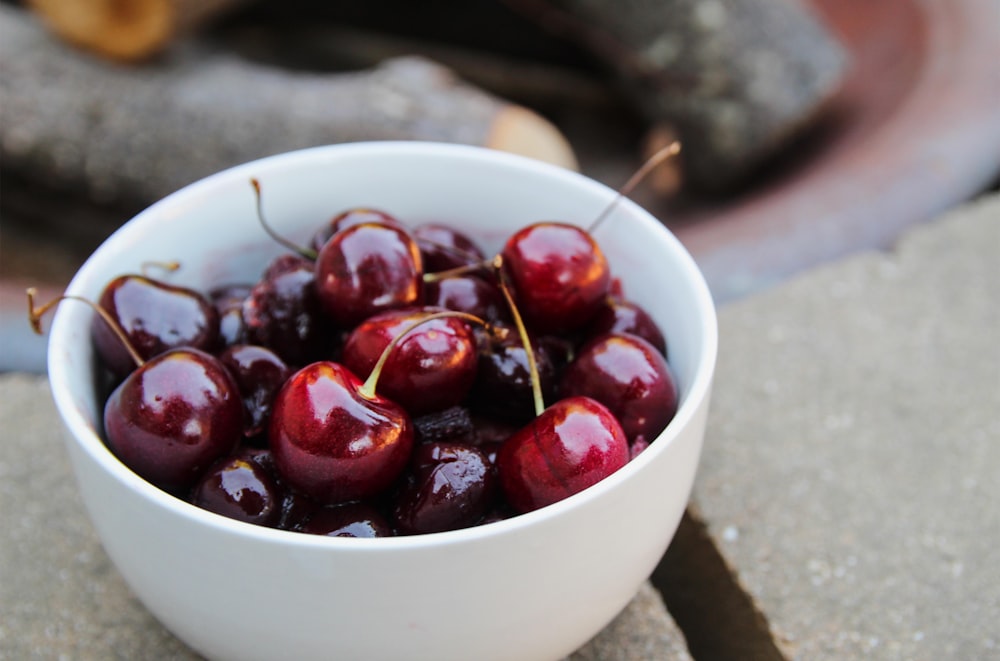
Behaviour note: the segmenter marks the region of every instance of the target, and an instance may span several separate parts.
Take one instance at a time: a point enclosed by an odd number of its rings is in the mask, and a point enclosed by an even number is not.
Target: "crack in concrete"
[[[685,636],[691,656],[697,661],[784,661],[788,658],[776,639],[765,615],[740,583],[737,574],[726,562],[702,519],[694,508],[688,508],[673,540],[650,580],[660,592],[670,614]]]

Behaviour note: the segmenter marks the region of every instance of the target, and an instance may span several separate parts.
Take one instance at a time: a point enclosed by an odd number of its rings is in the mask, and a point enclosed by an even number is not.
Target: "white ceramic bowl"
[[[716,318],[708,289],[690,255],[656,219],[626,199],[595,233],[628,296],[645,307],[664,330],[683,398],[675,419],[643,454],[601,483],[547,508],[490,525],[440,534],[384,539],[329,538],[256,527],[208,513],[161,492],[132,473],[107,450],[95,428],[104,404],[94,397],[94,354],[88,333],[91,312],[83,305],[62,304],[51,327],[48,369],[55,400],[68,432],[67,445],[84,501],[107,552],[138,597],[163,624],[199,653],[220,659],[518,659],[558,659],[584,644],[626,605],[663,555],[688,500],[702,444],[716,353]],[[95,252],[72,281],[68,292],[95,300],[111,277],[138,269],[144,260],[180,260],[183,265],[170,281],[198,287],[257,279],[268,259],[285,251],[266,236],[256,220],[250,177],[261,180],[267,216],[282,233],[305,243],[315,229],[343,208],[365,205],[386,209],[408,224],[435,221],[455,224],[495,251],[512,231],[536,220],[563,220],[587,225],[615,195],[610,189],[580,175],[506,153],[453,145],[381,142],[320,147],[271,157],[210,176],[156,203],[120,229]]]

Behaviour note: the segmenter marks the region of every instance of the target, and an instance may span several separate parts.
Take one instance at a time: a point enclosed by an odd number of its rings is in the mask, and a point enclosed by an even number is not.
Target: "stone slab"
[[[135,598],[101,547],[82,505],[63,444],[60,425],[45,377],[13,373],[0,376],[0,426],[3,449],[0,453],[0,660],[50,659],[99,660],[115,658],[190,661],[200,658],[164,629]],[[682,634],[669,616],[657,591],[646,583],[625,610],[597,636],[570,657],[570,661],[690,661]]]
[[[1000,278],[1000,195],[991,195],[906,234],[892,251],[860,255],[810,272],[763,293],[725,306],[720,312],[720,356],[704,454],[693,497],[694,508],[787,659],[1000,659]]]

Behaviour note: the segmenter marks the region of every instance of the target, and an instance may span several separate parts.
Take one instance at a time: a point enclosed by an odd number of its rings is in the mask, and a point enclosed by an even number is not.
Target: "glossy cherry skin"
[[[112,280],[104,289],[98,302],[118,323],[142,359],[149,359],[170,349],[185,346],[211,351],[216,347],[219,329],[219,318],[215,307],[199,293],[190,289],[166,284],[141,275],[123,275]],[[118,337],[99,316],[95,316],[92,326],[93,339],[98,353],[112,372],[121,377],[135,369],[136,365]]]
[[[460,529],[476,524],[493,506],[498,487],[494,469],[485,453],[476,447],[455,443],[430,443],[416,446],[411,463],[413,471],[409,481],[399,494],[393,512],[393,520],[400,534],[421,534]]]
[[[104,421],[107,443],[112,452],[127,466],[148,481],[169,491],[189,487],[214,461],[233,451],[242,437],[243,409],[237,386],[226,368],[213,356],[199,350],[180,348],[158,355],[130,374],[112,393],[105,404]]]
[[[300,528],[302,533],[339,537],[368,538],[393,536],[393,530],[383,515],[374,507],[368,504],[359,502],[352,502],[320,508],[315,511]]]
[[[516,232],[507,240],[501,253],[504,272],[508,275],[519,310],[529,328],[538,333],[566,334],[577,330],[593,318],[608,294],[611,281],[608,263],[599,246],[585,230],[565,223],[547,222],[530,225]]]
[[[476,376],[477,353],[474,335],[466,322],[457,318],[442,318],[429,321],[411,330],[395,347],[384,365],[378,381],[378,392],[402,406],[413,416],[454,406],[466,397]],[[441,309],[431,308],[418,308],[389,311],[374,315],[357,326],[345,341],[341,359],[344,365],[361,378],[367,378],[386,347],[415,322]]]
[[[411,232],[417,242],[423,256],[425,272],[432,273],[444,271],[463,266],[481,263],[485,260],[485,256],[476,243],[469,237],[456,229],[440,224],[429,223],[418,226]]]
[[[281,478],[291,486],[324,505],[363,499],[377,495],[393,483],[406,466],[413,443],[413,426],[408,414],[397,404],[377,395],[370,399],[358,392],[363,382],[343,365],[324,361],[308,365],[291,376],[275,398],[269,430],[269,441],[276,467]]]
[[[502,502],[489,512],[479,521],[478,525],[484,525],[489,523],[493,523],[509,519],[519,514],[514,510],[505,502]]]
[[[433,306],[472,314],[487,321],[506,320],[509,316],[502,294],[497,286],[476,275],[455,275],[425,284],[425,301],[428,306]]]
[[[219,346],[224,348],[232,345],[249,343],[249,336],[247,326],[243,316],[243,305],[252,290],[252,285],[228,285],[212,289],[209,293],[209,299],[215,308],[219,316]]]
[[[320,251],[315,267],[317,292],[325,312],[341,328],[352,328],[374,314],[388,310],[421,304],[424,296],[422,262],[418,245],[406,231],[397,227],[374,223],[364,223],[349,227],[335,234]]]
[[[281,478],[274,463],[273,454],[269,448],[244,445],[238,449],[235,454],[260,466],[271,478],[278,487],[280,494],[280,513],[274,527],[285,530],[297,530],[306,519],[321,506],[305,495],[286,484]]]
[[[403,228],[402,224],[392,215],[381,210],[365,207],[357,207],[343,211],[335,216],[315,233],[312,239],[311,246],[317,253],[321,250],[333,235],[342,230],[352,226],[367,223],[383,224]]]
[[[563,396],[587,396],[601,402],[617,417],[630,443],[641,437],[648,443],[653,441],[675,415],[678,404],[677,386],[665,358],[653,345],[636,335],[611,333],[596,338],[582,347],[571,364],[564,370],[560,391]]]
[[[219,356],[220,360],[232,374],[240,392],[244,406],[246,420],[244,434],[248,439],[257,436],[266,430],[270,415],[274,396],[293,371],[275,352],[257,345],[237,344],[226,348]]]
[[[495,335],[486,335],[481,344],[475,382],[470,393],[470,406],[479,413],[500,419],[522,424],[534,417],[534,401],[527,353],[517,332],[511,326],[497,325]],[[544,400],[549,401],[554,395],[557,378],[554,364],[544,343],[530,337]]]
[[[596,483],[624,466],[629,460],[628,442],[617,420],[601,403],[586,397],[572,397],[558,401],[507,440],[500,449],[496,462],[501,484],[508,503],[521,512],[527,512],[555,503]]]
[[[276,526],[280,520],[283,497],[282,491],[273,478],[263,466],[240,453],[217,460],[198,481],[192,491],[191,502],[200,508],[243,522],[270,527]]]
[[[587,328],[586,335],[588,340],[607,333],[628,333],[636,335],[648,341],[663,355],[667,356],[667,343],[659,327],[649,314],[636,303],[609,296]]]
[[[314,263],[298,255],[286,254],[274,259],[268,266],[261,279],[253,288],[243,304],[243,316],[247,325],[249,342],[271,349],[290,365],[300,366],[324,356],[332,349],[329,326],[324,316],[315,287]]]

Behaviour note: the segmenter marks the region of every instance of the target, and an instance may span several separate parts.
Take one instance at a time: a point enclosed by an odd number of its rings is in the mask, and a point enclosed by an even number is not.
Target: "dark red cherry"
[[[393,530],[382,514],[374,507],[368,504],[359,502],[352,502],[320,508],[315,511],[299,530],[304,533],[337,537],[369,538],[393,536]]]
[[[630,334],[606,334],[587,343],[579,352],[563,374],[560,391],[563,396],[587,396],[601,402],[618,418],[630,443],[640,436],[651,443],[675,415],[678,403],[678,390],[665,358],[653,345],[638,336]]]
[[[352,328],[374,314],[388,310],[421,304],[423,300],[422,260],[417,244],[405,230],[384,224],[365,223],[349,227],[335,234],[320,251],[315,267],[317,292],[325,312],[342,328]]]
[[[238,455],[253,462],[263,468],[278,487],[280,494],[280,513],[274,527],[285,530],[297,530],[301,525],[320,506],[314,501],[283,482],[274,463],[273,454],[269,448],[260,448],[249,446],[244,446],[237,451]]]
[[[422,253],[425,272],[435,273],[463,266],[478,264],[485,260],[485,256],[476,243],[469,237],[456,229],[440,224],[427,223],[416,227],[412,233]]]
[[[611,278],[607,261],[599,246],[584,229],[564,223],[547,222],[533,224],[518,231],[508,239],[501,253],[503,269],[509,278],[518,308],[528,327],[538,333],[564,334],[577,330],[593,318],[608,294]]]
[[[385,363],[379,378],[379,392],[400,405],[414,416],[454,406],[466,397],[476,376],[477,354],[474,336],[467,323],[460,318],[448,317],[428,321],[412,330],[395,346]],[[367,378],[385,349],[393,340],[416,322],[439,310],[432,307],[386,311],[372,316],[357,326],[345,342],[341,358],[344,365],[360,378]]]
[[[246,418],[244,434],[248,439],[257,436],[267,429],[274,396],[290,375],[292,371],[277,354],[267,348],[255,345],[238,344],[228,347],[218,357],[234,377],[243,401]]]
[[[626,464],[629,459],[628,443],[619,423],[607,408],[595,400],[584,397],[572,397],[558,401],[507,440],[497,456],[497,469],[506,499],[518,511],[527,512],[555,503],[600,481]]]
[[[274,259],[265,271],[261,280],[253,288],[243,304],[243,316],[247,325],[249,342],[271,349],[290,365],[303,365],[328,355],[332,348],[331,333],[324,317],[315,286],[314,264],[309,260],[297,254],[284,254]]]
[[[249,337],[247,328],[243,315],[243,306],[244,302],[251,292],[252,285],[229,285],[212,289],[209,293],[209,299],[215,308],[219,316],[219,345],[224,348],[231,345],[248,343]]]
[[[381,210],[362,207],[358,207],[343,211],[335,216],[314,234],[311,244],[312,248],[318,253],[334,234],[349,227],[365,223],[372,223],[390,225],[402,228],[403,226],[394,216]]]
[[[111,280],[101,294],[98,304],[114,318],[142,359],[146,360],[173,348],[188,346],[208,351],[215,350],[219,330],[219,318],[214,306],[199,293],[193,290],[160,282],[141,275],[124,275]],[[121,340],[102,319],[95,317],[92,328],[95,347],[109,369],[120,377],[135,369],[135,363],[123,345]]]
[[[482,442],[476,445],[487,458],[491,466],[495,466],[497,457],[502,446],[503,442]]]
[[[517,332],[509,326],[497,325],[493,334],[483,333],[476,374],[469,401],[472,408],[480,414],[522,424],[535,416],[531,377],[526,351]],[[557,380],[554,365],[545,344],[532,337],[531,341],[543,395],[546,401],[553,397]]]
[[[274,527],[279,522],[283,497],[281,490],[272,477],[262,465],[238,452],[215,462],[198,481],[192,491],[191,502],[201,508],[237,520],[253,524]]]
[[[630,442],[630,460],[635,459],[638,455],[649,447],[649,441],[643,436],[639,436]]]
[[[457,275],[430,282],[425,284],[425,300],[427,305],[468,313],[488,321],[494,321],[510,318],[502,295],[497,286],[476,275]]]
[[[112,452],[127,466],[151,483],[169,490],[189,487],[214,461],[233,451],[242,437],[243,409],[237,386],[226,368],[213,356],[199,350],[182,348],[170,350],[151,359],[133,371],[113,392],[106,402],[104,416],[107,443]]]
[[[393,519],[399,534],[423,534],[464,528],[476,524],[493,506],[497,487],[494,471],[487,456],[478,448],[456,443],[431,443],[417,446],[414,451],[412,461],[413,475],[398,496],[393,513]]]
[[[474,439],[470,441],[478,447],[486,449],[488,454],[517,432],[520,428],[518,424],[492,417],[477,417],[473,419],[475,427]],[[491,459],[492,464],[496,462]]]
[[[480,520],[478,526],[510,519],[519,513],[514,510],[505,502],[501,502],[489,512]]]
[[[366,396],[361,393],[362,381],[342,365],[330,362],[317,362],[303,368],[290,377],[275,398],[269,430],[269,440],[276,468],[283,481],[322,504],[334,504],[376,496],[394,482],[406,466],[413,443],[413,425],[407,413],[398,405],[378,395]]]
[[[644,309],[635,303],[615,297],[608,297],[594,318],[588,326],[585,335],[588,340],[607,333],[630,333],[641,337],[651,343],[662,355],[667,356],[667,345],[664,336],[656,323]]]

